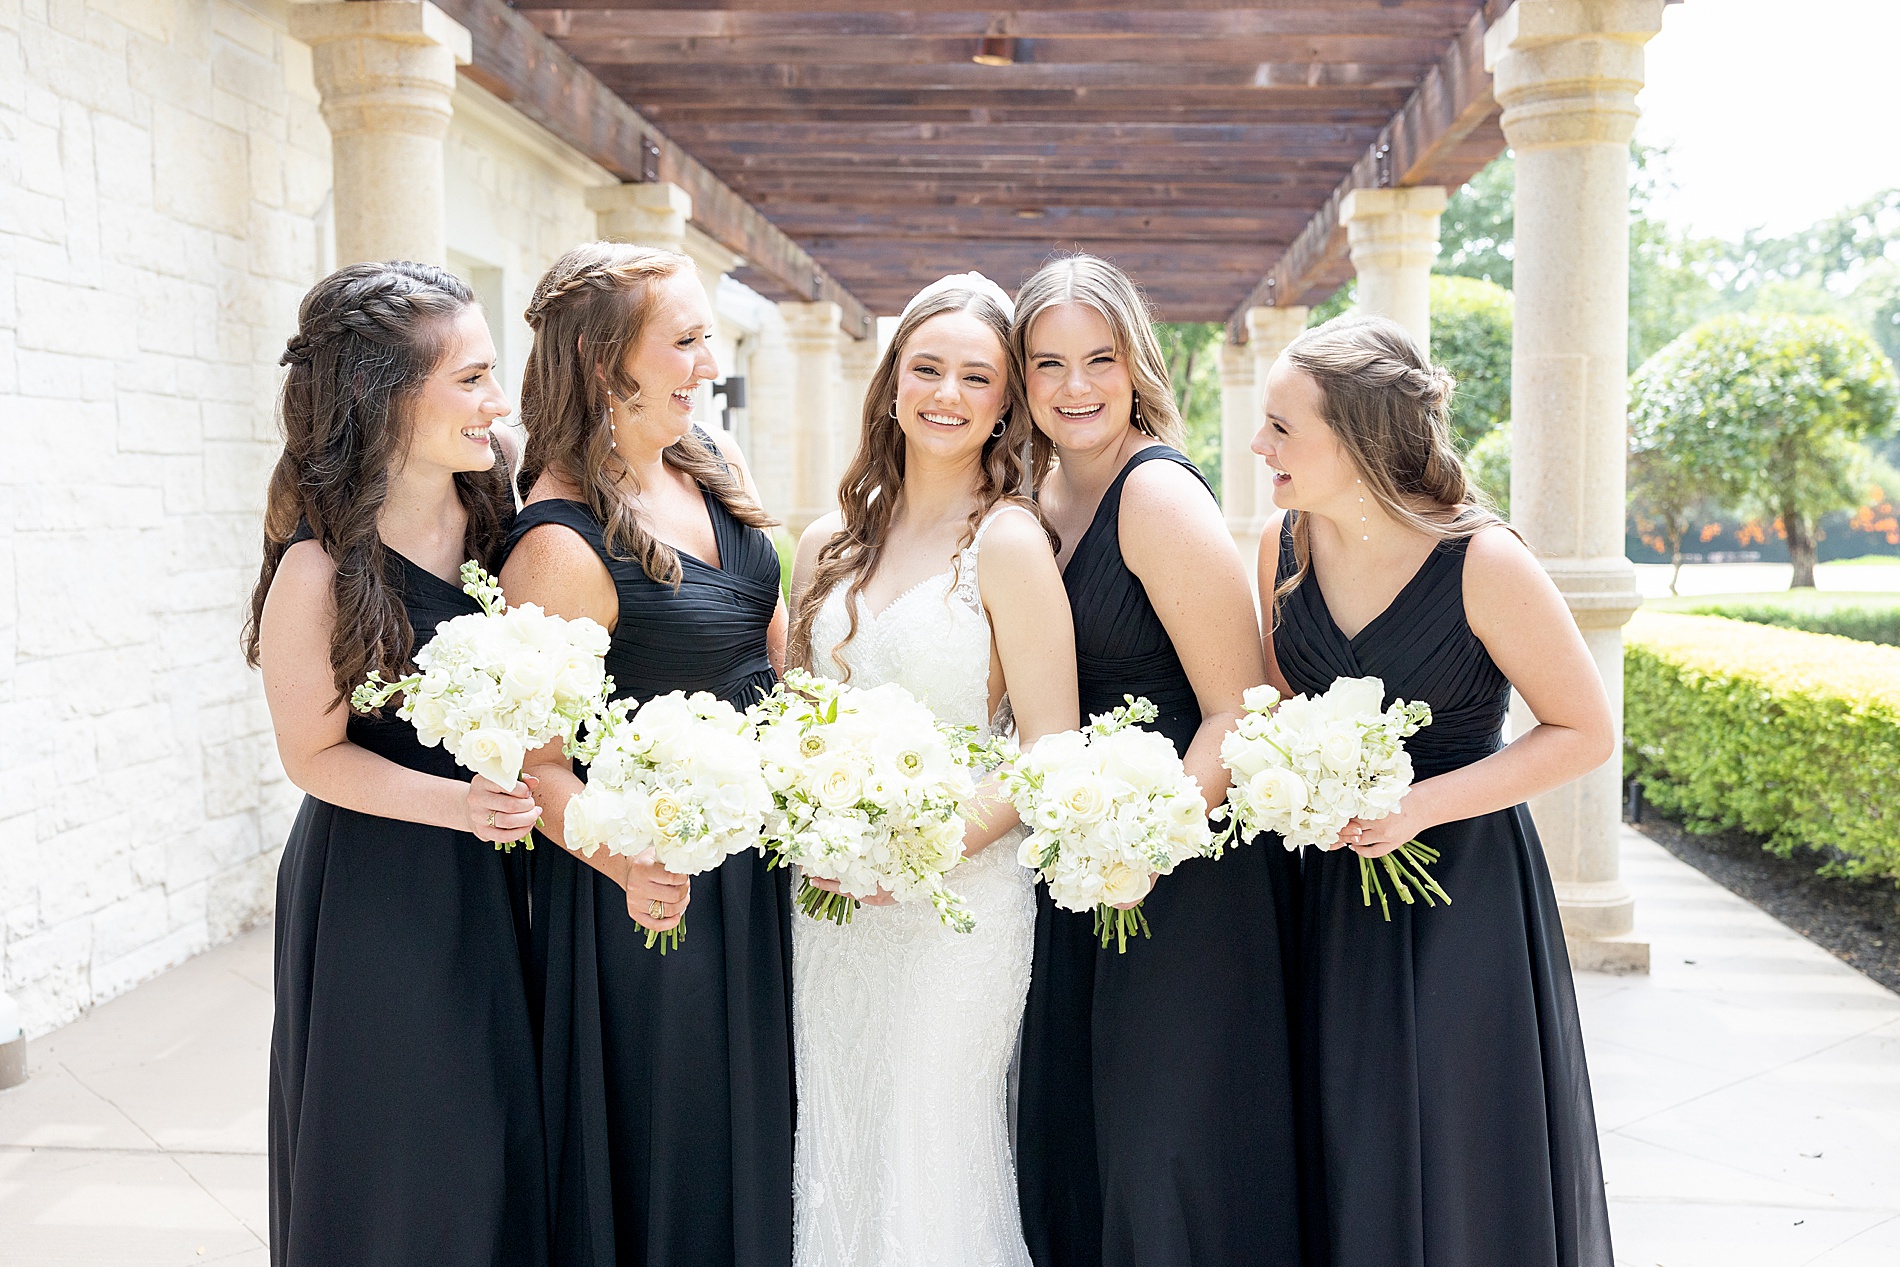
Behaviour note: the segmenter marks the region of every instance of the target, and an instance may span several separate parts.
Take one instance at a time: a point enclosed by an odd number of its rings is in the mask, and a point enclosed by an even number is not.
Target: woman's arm
[[[1153,461],[1131,473],[1125,484],[1118,523],[1123,560],[1143,585],[1191,681],[1203,718],[1183,761],[1187,772],[1198,780],[1209,811],[1224,801],[1231,778],[1219,755],[1222,737],[1243,716],[1243,691],[1266,680],[1260,630],[1242,562],[1215,501],[1192,474],[1171,461]]]
[[[998,667],[1017,727],[1018,744],[1027,752],[1042,736],[1079,727],[1076,652],[1071,612],[1063,583],[1046,535],[1032,514],[1001,514],[987,529],[981,548],[978,587],[992,628],[993,666]],[[973,856],[1019,824],[1019,815],[991,778],[982,782],[966,814],[965,854]]]
[[[1527,547],[1509,530],[1499,525],[1479,533],[1469,543],[1462,589],[1468,623],[1536,717],[1538,724],[1499,752],[1453,772],[1418,782],[1408,793],[1397,812],[1383,819],[1348,826],[1362,829],[1354,846],[1363,856],[1378,857],[1437,824],[1467,819],[1513,806],[1569,782],[1605,763],[1615,754],[1615,730],[1609,701],[1593,660],[1561,595]]]
[[[531,796],[503,791],[484,779],[464,782],[411,770],[352,743],[347,737],[348,705],[336,703],[329,648],[335,617],[332,589],[334,564],[316,541],[293,544],[283,558],[266,599],[260,627],[260,663],[281,762],[294,785],[324,802],[370,815],[469,832],[492,843],[518,839],[534,824],[536,814]]]
[[[1260,540],[1257,559],[1258,611],[1267,684],[1272,685],[1284,699],[1294,694],[1279,667],[1273,643],[1275,623],[1273,594],[1277,581],[1279,554],[1279,538],[1285,514],[1281,511],[1270,518]]]
[[[611,631],[618,622],[618,595],[610,575],[590,545],[572,531],[558,524],[544,524],[526,532],[503,566],[501,581],[510,605],[533,602],[548,612],[569,619],[587,617]],[[652,850],[632,858],[597,848],[591,857],[574,855],[625,889],[630,917],[647,929],[666,931],[676,926],[691,896],[687,878],[668,873],[653,858]],[[542,810],[541,833],[565,847],[564,816],[565,806],[583,787],[558,739],[529,754],[524,767],[537,778],[536,799]],[[651,902],[664,902],[668,916],[656,919],[647,913]]]

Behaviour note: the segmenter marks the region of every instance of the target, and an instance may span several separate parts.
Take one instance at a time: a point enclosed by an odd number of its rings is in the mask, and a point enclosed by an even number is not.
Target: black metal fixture
[[[976,64],[988,66],[1007,66],[1015,63],[1015,43],[1014,38],[992,33],[981,38],[978,48],[972,59]]]

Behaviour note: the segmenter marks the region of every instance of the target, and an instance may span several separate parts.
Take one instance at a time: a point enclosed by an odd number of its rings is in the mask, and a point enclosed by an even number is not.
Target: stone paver
[[[1624,870],[1638,896],[1639,931],[1652,941],[1652,976],[1578,978],[1621,1267],[1890,1267],[1900,1261],[1900,1000],[1637,835],[1625,833]],[[270,932],[264,928],[199,957],[30,1046],[31,1079],[0,1097],[0,1241],[8,1267],[154,1267],[206,1263],[265,1267],[265,1070],[270,1020]]]

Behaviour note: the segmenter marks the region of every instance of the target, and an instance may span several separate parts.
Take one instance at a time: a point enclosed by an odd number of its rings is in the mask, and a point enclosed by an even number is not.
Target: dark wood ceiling
[[[576,0],[558,8],[517,0],[516,10],[773,222],[874,311],[893,314],[919,286],[946,272],[977,267],[1011,288],[1053,254],[1084,248],[1113,258],[1138,279],[1164,318],[1226,321],[1258,288],[1402,116],[1460,49],[1469,63],[1474,17],[1499,0],[1280,0],[1243,7],[1226,0],[1175,0],[1164,6],[1117,0],[1052,0],[1004,9],[903,11],[869,0]],[[1432,152],[1431,179],[1459,183],[1504,147],[1486,101],[1483,121]],[[985,37],[1006,39],[1011,65],[974,64]],[[1335,250],[1313,285],[1333,286],[1342,275]],[[1420,183],[1409,168],[1391,179]]]

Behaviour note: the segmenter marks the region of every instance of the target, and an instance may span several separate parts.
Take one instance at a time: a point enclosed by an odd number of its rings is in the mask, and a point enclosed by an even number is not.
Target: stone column
[[[846,334],[840,340],[841,379],[833,438],[833,456],[835,468],[831,482],[834,488],[855,455],[861,441],[864,402],[879,360],[878,342],[874,333],[868,337],[855,339]]]
[[[841,467],[834,448],[840,400],[844,394],[841,346],[849,337],[839,328],[842,310],[835,302],[787,302],[777,305],[786,328],[788,392],[774,395],[782,412],[766,418],[754,413],[752,425],[755,437],[763,427],[783,431],[788,438],[791,462],[791,501],[780,510],[789,531],[796,537],[815,519],[835,508],[836,486]]]
[[[1404,188],[1356,189],[1340,205],[1340,220],[1347,230],[1351,259],[1357,278],[1357,309],[1396,320],[1411,332],[1422,349],[1430,350],[1429,276],[1439,248],[1439,218],[1446,205],[1446,190],[1436,185]]]
[[[1628,147],[1638,116],[1635,97],[1644,82],[1644,44],[1660,30],[1664,0],[1518,0],[1486,35],[1486,54],[1507,140],[1516,152],[1515,305],[1513,365],[1513,518],[1561,590],[1597,663],[1621,728],[1622,627],[1641,602],[1624,552],[1628,238]],[[1552,871],[1574,965],[1584,969],[1647,971],[1648,944],[1633,936],[1633,898],[1619,876],[1620,762],[1614,758],[1592,774],[1531,803]]]
[[[440,265],[446,261],[444,198],[444,141],[450,120],[457,65],[471,61],[470,33],[432,4],[410,0],[349,0],[291,6],[289,17],[292,36],[311,46],[314,77],[332,142],[336,264],[401,258]]]
[[[1255,518],[1256,502],[1255,486],[1261,477],[1260,459],[1249,449],[1261,423],[1260,398],[1255,379],[1255,359],[1249,346],[1228,341],[1220,349],[1219,371],[1222,399],[1221,502],[1227,526],[1252,576],[1259,531]]]

